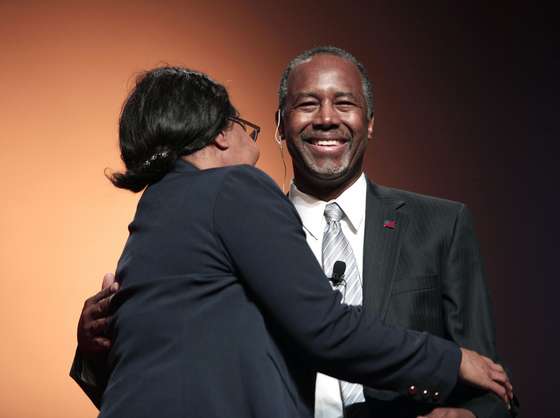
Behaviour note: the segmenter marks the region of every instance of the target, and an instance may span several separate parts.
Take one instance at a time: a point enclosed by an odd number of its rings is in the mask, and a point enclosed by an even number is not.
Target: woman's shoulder
[[[251,165],[234,165],[202,170],[192,168],[188,166],[184,169],[175,170],[167,175],[159,182],[149,187],[144,194],[144,199],[151,195],[184,194],[192,196],[194,192],[200,199],[206,196],[211,199],[216,199],[211,196],[227,194],[237,195],[241,199],[248,199],[258,195],[284,199],[285,195],[270,176],[263,171]]]
[[[283,195],[281,190],[270,176],[260,169],[250,165],[233,165],[220,169],[222,178],[222,188],[244,190],[248,190],[254,193],[259,191]]]
[[[270,183],[275,184],[272,178],[266,173],[260,169],[251,165],[243,164],[241,165],[235,165],[224,167],[222,168],[227,176],[236,176],[243,177],[249,179],[259,179]]]

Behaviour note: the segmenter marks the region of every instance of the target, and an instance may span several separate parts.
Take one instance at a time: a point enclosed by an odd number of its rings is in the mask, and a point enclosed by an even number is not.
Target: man
[[[333,47],[319,47],[303,53],[290,62],[283,75],[279,91],[279,130],[281,139],[285,140],[293,161],[294,179],[289,196],[302,220],[310,247],[329,275],[325,249],[327,221],[323,215],[327,203],[336,202],[341,210],[340,224],[352,250],[358,271],[354,276],[362,292],[346,303],[363,304],[366,314],[378,316],[387,324],[425,331],[444,337],[496,359],[494,327],[489,296],[484,279],[481,260],[469,213],[463,204],[383,187],[370,182],[363,173],[364,154],[374,126],[372,89],[363,65],[347,52]],[[327,376],[318,375],[316,391],[316,418],[329,418],[348,416],[415,417],[427,413],[429,417],[505,417],[511,414],[495,395],[459,385],[445,407],[433,409],[433,405],[416,403],[395,393],[360,387],[354,388],[358,395],[346,400],[343,389],[345,384]],[[422,394],[427,401],[434,395],[426,391]]]
[[[336,121],[329,121],[330,115],[326,117],[327,123],[318,123],[320,135],[316,135],[313,129],[308,129],[305,134],[305,114],[311,115],[315,111],[313,102],[299,101],[305,97],[319,98],[316,92],[310,92],[307,88],[308,78],[298,76],[298,67],[293,72],[297,94],[288,93],[288,101],[281,107],[285,108],[281,132],[288,142],[294,161],[296,176],[295,183],[301,191],[311,194],[327,201],[340,194],[360,177],[366,136],[371,135],[372,122],[365,130],[360,128],[360,123],[356,116],[365,116],[352,110],[353,102],[357,103],[363,96],[359,89],[354,89],[348,94],[342,95],[335,93],[336,99],[341,100],[335,104],[346,113],[359,129],[345,131],[333,130],[337,125]],[[107,276],[104,285],[104,290],[86,302],[78,328],[79,354],[89,353],[90,362],[83,363],[78,356],[73,367],[72,374],[94,400],[99,401],[104,380],[103,367],[92,365],[92,352],[99,351],[102,362],[103,353],[111,342],[101,335],[108,322],[106,315],[110,294],[115,292],[118,286],[111,275]],[[437,405],[440,401],[438,391],[428,387],[425,382],[413,382],[408,388],[407,398],[422,400],[428,405]],[[306,177],[308,171],[300,169],[310,162],[315,171],[323,171],[316,176],[316,182]],[[356,268],[356,263],[352,264],[347,260],[347,276],[349,281]],[[310,154],[303,142],[297,145],[298,137],[315,150]],[[320,191],[317,187],[323,184],[330,196]],[[338,220],[332,222],[333,230],[337,230]],[[332,74],[326,74],[325,81],[331,79]],[[328,150],[314,149],[320,147],[333,148]],[[299,87],[306,94],[299,94]],[[297,119],[298,111],[304,112]],[[297,200],[294,188],[294,202]],[[344,161],[343,165],[339,164],[338,160]],[[394,229],[395,224],[387,224]],[[299,161],[298,154],[302,157]]]

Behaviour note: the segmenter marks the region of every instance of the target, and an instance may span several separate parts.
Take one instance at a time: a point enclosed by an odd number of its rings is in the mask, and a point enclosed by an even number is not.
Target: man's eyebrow
[[[295,95],[294,101],[297,101],[303,98],[307,98],[311,97],[314,98],[318,98],[318,95],[315,93],[311,91],[302,91]]]
[[[350,98],[354,100],[358,100],[358,98],[351,92],[338,92],[336,93],[335,94],[335,98],[346,97]]]
[[[294,101],[297,101],[302,99],[303,98],[314,98],[319,99],[319,95],[312,91],[302,91],[295,95]],[[358,100],[358,97],[351,92],[344,91],[340,91],[335,93],[335,98],[346,97],[350,98],[354,100]]]

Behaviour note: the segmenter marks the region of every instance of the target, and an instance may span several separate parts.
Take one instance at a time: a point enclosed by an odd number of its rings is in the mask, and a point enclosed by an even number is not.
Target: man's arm
[[[444,318],[449,338],[462,346],[478,352],[496,361],[497,357],[495,345],[495,324],[493,318],[490,297],[484,277],[483,266],[478,244],[474,231],[471,215],[466,207],[462,206],[458,212],[453,231],[449,239],[446,255],[442,263],[442,290],[444,313]],[[494,394],[478,390],[463,384],[458,384],[450,400],[458,407],[467,409],[479,418],[493,418],[508,417],[512,414]]]
[[[103,278],[102,290],[85,301],[77,328],[78,345],[69,375],[74,379],[95,405],[99,408],[102,395],[107,383],[107,376],[106,357],[112,342],[105,335],[110,322],[109,311],[109,305],[112,297],[118,290],[119,285],[116,281],[113,274],[109,273]]]

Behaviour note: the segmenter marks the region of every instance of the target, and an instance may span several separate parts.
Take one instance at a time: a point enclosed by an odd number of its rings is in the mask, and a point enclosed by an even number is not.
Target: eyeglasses
[[[256,142],[260,131],[260,127],[250,122],[238,117],[229,117],[229,118],[232,122],[236,123],[242,127],[244,131],[248,133],[252,140]]]

